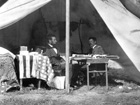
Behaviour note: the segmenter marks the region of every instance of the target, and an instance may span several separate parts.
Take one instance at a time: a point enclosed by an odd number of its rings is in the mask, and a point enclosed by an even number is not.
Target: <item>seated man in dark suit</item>
[[[52,65],[52,67],[54,70],[55,75],[65,75],[65,60],[61,57],[59,52],[55,45],[56,45],[57,41],[56,37],[53,35],[48,35],[48,44],[45,49],[41,49],[39,48],[35,51],[40,52],[42,51],[43,55],[48,56],[50,59],[50,61]],[[77,75],[76,71],[77,70],[72,70],[72,66],[70,63],[69,72],[69,77],[71,78],[69,78],[71,86],[72,86],[74,85],[76,81],[72,81],[75,80],[74,78],[73,80],[71,79],[75,77],[75,75]],[[74,71],[74,73],[72,72]]]

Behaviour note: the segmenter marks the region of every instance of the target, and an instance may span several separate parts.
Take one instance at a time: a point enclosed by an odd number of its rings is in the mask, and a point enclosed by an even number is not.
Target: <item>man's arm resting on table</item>
[[[52,56],[54,57],[50,57],[50,61],[52,65],[54,65],[58,66],[62,64],[65,64],[65,60],[59,58],[58,60],[58,57]]]

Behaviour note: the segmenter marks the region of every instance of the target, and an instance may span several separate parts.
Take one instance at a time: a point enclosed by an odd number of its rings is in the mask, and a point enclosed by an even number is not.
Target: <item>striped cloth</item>
[[[49,74],[53,72],[52,67],[52,66],[48,57],[46,56],[44,56],[40,54],[36,54],[32,55],[30,54],[26,54],[24,55],[20,54],[18,55],[19,63],[19,77],[20,79],[27,78],[35,78],[45,80],[47,83]]]

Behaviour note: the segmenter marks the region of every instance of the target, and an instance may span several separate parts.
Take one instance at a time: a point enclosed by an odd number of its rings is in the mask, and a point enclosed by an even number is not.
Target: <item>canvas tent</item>
[[[132,62],[138,70],[139,72],[140,68],[139,58],[140,52],[140,48],[139,50],[140,44],[139,40],[140,38],[139,32],[140,26],[140,19],[133,14],[128,11],[122,4],[119,0],[114,0],[116,1],[110,0],[101,0],[95,1],[97,0],[91,0],[93,4],[101,16],[104,21],[107,25],[117,41],[131,60]],[[116,14],[113,14],[114,13]]]
[[[6,48],[15,53],[18,53],[19,49],[19,46],[24,45],[29,46],[27,47],[40,46],[45,46],[46,42],[46,37],[48,33],[53,33],[58,36],[57,37],[59,41],[58,45],[60,49],[61,52],[65,52],[65,19],[65,0],[51,0],[50,2],[46,0],[26,0],[26,3],[24,3],[24,0],[18,0],[19,2],[15,0],[8,0],[12,2],[13,6],[15,5],[13,3],[27,4],[34,1],[39,5],[34,5],[32,4],[28,7],[27,6],[25,11],[24,12],[24,7],[21,14],[23,15],[26,11],[25,15],[19,18],[15,19],[15,21],[9,24],[10,26],[6,27],[4,26],[8,24],[7,23],[1,27],[0,34],[0,44],[1,46]],[[111,25],[108,30],[108,28],[102,19],[98,14],[99,10],[94,8],[95,4],[94,6],[93,0],[71,0],[71,15],[70,19],[71,23],[71,28],[70,35],[71,33],[70,41],[70,45],[71,51],[77,52],[78,53],[82,53],[87,51],[88,49],[88,37],[93,36],[97,37],[98,41],[98,42],[104,49],[108,54],[114,54],[120,56],[120,58],[118,61],[124,68],[121,69],[127,70],[127,74],[129,78],[138,82],[140,82],[140,78],[139,67],[139,63],[138,61],[135,65],[135,60],[130,60],[134,58],[133,57],[129,57],[129,54],[126,55],[124,48],[119,45],[117,38],[116,38],[114,33],[113,32],[113,36],[109,29],[110,29]],[[0,22],[5,21],[1,20],[3,18],[7,21],[12,16],[17,17],[13,15],[13,14],[18,13],[20,12],[18,11],[9,16],[5,19],[6,15],[2,16],[3,12],[4,13],[2,9],[4,5],[0,6]],[[113,0],[100,0],[103,1],[115,1]],[[32,11],[28,12],[29,7]],[[113,14],[107,14],[111,16]],[[126,0],[122,0],[120,1],[124,1]],[[7,7],[3,10],[7,9]],[[39,4],[40,1],[40,6]]]

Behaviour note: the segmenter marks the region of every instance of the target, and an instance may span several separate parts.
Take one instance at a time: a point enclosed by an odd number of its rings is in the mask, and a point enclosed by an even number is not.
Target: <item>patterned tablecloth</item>
[[[24,54],[20,55],[21,54],[17,55],[19,62],[19,77],[20,79],[27,78],[34,78],[41,79],[47,82],[50,82],[50,78],[53,78],[49,76],[52,76],[53,72],[52,66],[48,57],[46,56],[44,56],[40,54],[30,54],[22,55]]]

